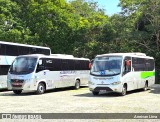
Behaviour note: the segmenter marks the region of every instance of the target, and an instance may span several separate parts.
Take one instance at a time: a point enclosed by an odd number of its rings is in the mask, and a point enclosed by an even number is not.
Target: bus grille
[[[24,82],[24,80],[14,79],[11,80],[12,87],[22,87]]]
[[[111,88],[107,87],[97,87],[93,90],[95,91],[99,91],[98,92],[101,90],[105,90],[110,92],[113,91]]]

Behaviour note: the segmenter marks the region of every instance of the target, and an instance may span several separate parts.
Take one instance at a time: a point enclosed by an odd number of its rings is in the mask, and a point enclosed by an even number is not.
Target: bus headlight
[[[25,82],[30,82],[32,80],[30,79],[26,79]]]
[[[90,81],[88,82],[90,85],[94,85],[96,84]]]
[[[111,85],[117,85],[121,83],[120,81],[116,82],[111,83]]]
[[[11,79],[7,79],[7,84],[10,84],[11,83]]]
[[[7,82],[11,82],[11,79],[7,79]]]

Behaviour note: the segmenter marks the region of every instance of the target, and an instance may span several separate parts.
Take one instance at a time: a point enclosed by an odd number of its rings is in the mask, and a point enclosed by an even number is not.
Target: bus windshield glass
[[[101,57],[98,57],[94,59],[93,65],[91,69],[91,74],[101,76],[101,75],[108,76],[117,75],[121,73],[122,59],[122,57],[118,56],[105,56]]]
[[[11,66],[10,71],[8,71],[12,74],[28,74],[33,72],[35,68],[37,62],[37,58],[33,57],[20,57],[16,58]]]

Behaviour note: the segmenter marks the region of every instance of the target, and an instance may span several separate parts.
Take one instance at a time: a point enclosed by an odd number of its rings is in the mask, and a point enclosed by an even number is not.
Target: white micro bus
[[[8,85],[8,89],[11,90],[16,94],[21,94],[22,90],[27,91],[35,91],[39,94],[43,94],[46,90],[57,88],[67,87],[74,86],[77,90],[80,86],[84,85],[88,85],[89,71],[89,62],[90,60],[86,58],[77,58],[70,55],[55,54],[50,56],[40,55],[28,55],[18,56],[14,61],[9,70],[7,80]]]
[[[89,83],[89,88],[91,92],[92,90],[93,95],[98,95],[100,91],[101,92],[117,92],[121,94],[122,95],[126,95],[127,91],[129,91],[142,88],[147,91],[147,88],[155,83],[155,71],[154,58],[152,57],[147,56],[143,53],[111,53],[113,54],[109,54],[97,55],[95,58],[91,69]]]
[[[0,41],[0,89],[7,89],[7,76],[8,70],[13,61],[16,57],[16,56],[20,55],[33,54],[41,54],[50,55],[51,53],[51,52],[50,48],[47,47],[37,46],[22,44],[8,42]]]

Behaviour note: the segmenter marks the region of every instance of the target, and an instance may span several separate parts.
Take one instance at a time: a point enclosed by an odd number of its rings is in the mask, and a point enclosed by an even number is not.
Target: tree
[[[0,19],[1,17],[0,22],[0,40],[16,42],[18,42],[22,41],[21,37],[22,33],[22,27],[19,20],[18,15],[19,11],[20,13],[20,9],[19,7],[16,3],[11,1],[12,0],[1,0],[0,3]]]
[[[154,0],[136,0],[138,1],[130,0],[121,0],[121,1],[120,5],[122,6],[123,10],[122,14],[126,16],[131,22],[132,20],[132,27],[131,31],[127,40],[130,40],[130,44],[134,45],[134,48],[139,51],[142,52],[144,52],[154,57],[158,60],[160,60],[159,58],[160,50],[160,24],[159,20],[160,18],[159,14],[160,10],[160,1]],[[156,61],[156,65],[160,65],[159,61]]]
[[[75,43],[74,45],[75,45],[73,54],[78,56],[87,57],[93,58],[97,52],[101,53],[102,51],[100,47],[101,47],[105,44],[102,43],[105,43],[106,39],[104,39],[106,36],[106,34],[104,34],[104,27],[107,27],[107,23],[108,23],[109,26],[108,17],[108,16],[105,15],[103,10],[98,8],[98,6],[96,2],[87,2],[84,0],[73,0],[75,1],[71,1],[70,4],[74,9],[74,14],[75,14],[78,21],[76,22],[77,24],[77,28],[73,38]],[[108,32],[110,33],[109,30]]]

